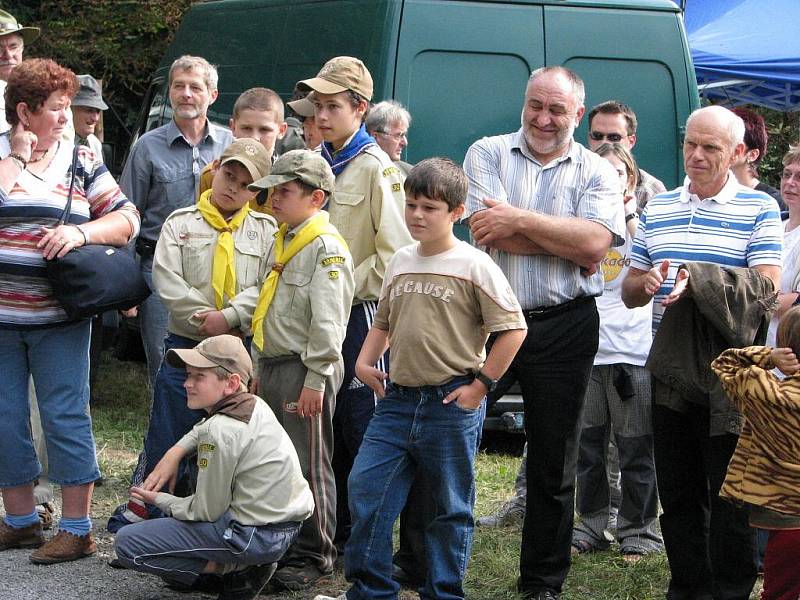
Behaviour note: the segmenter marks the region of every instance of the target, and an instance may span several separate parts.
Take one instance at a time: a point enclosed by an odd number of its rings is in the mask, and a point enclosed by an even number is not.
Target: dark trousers
[[[593,297],[571,302],[565,309],[537,315],[527,311],[528,335],[509,369],[520,383],[524,403],[525,429],[529,448],[527,464],[528,493],[521,545],[519,591],[526,595],[548,588],[559,592],[569,570],[573,523],[576,469],[583,402],[598,344],[599,319]]]
[[[739,436],[731,434],[709,436],[709,407],[691,404],[685,412],[679,412],[656,403],[653,410],[655,455],[658,489],[663,511],[660,522],[670,568],[671,578],[667,594],[669,600],[748,600],[757,576],[754,530],[749,527],[747,512],[718,495]],[[653,378],[653,397],[655,401],[677,392]]]

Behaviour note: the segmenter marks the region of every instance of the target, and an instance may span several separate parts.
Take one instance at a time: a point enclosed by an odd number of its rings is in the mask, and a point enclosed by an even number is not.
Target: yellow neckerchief
[[[236,294],[236,278],[234,244],[232,233],[240,227],[249,213],[249,206],[246,204],[227,222],[210,200],[212,189],[202,193],[198,201],[198,208],[205,221],[219,233],[213,258],[212,275],[212,286],[214,293],[216,309],[221,310],[224,305],[224,297],[233,298]]]
[[[275,261],[262,287],[252,320],[253,341],[258,349],[263,350],[264,339],[263,324],[278,285],[280,275],[289,261],[306,246],[318,237],[324,235],[330,235],[334,237],[347,249],[346,243],[335,228],[329,224],[328,214],[324,212],[319,212],[308,220],[284,248],[285,239],[288,232],[288,225],[284,222],[275,235],[275,248],[274,253]]]

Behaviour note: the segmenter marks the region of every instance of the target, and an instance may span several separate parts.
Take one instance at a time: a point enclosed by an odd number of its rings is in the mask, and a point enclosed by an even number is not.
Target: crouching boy
[[[352,260],[346,244],[321,208],[334,190],[334,174],[320,154],[306,150],[293,150],[281,156],[274,164],[270,175],[254,183],[250,189],[271,190],[273,216],[281,223],[268,259],[271,269],[264,283],[253,317],[253,354],[257,359],[257,376],[260,393],[272,409],[295,445],[305,477],[311,485],[316,508],[312,517],[306,521],[297,540],[281,563],[272,585],[280,589],[300,590],[332,572],[336,553],[333,542],[336,520],[336,493],[331,461],[333,446],[332,418],[335,406],[335,398],[343,377],[342,346],[354,289]]]
[[[170,349],[164,358],[170,365],[186,371],[187,406],[192,409],[205,411],[207,416],[166,453],[141,486],[131,488],[132,496],[145,503],[155,505],[169,517],[134,523],[120,530],[116,537],[115,548],[119,560],[126,568],[157,574],[173,586],[187,588],[221,577],[222,590],[218,600],[247,600],[257,597],[274,571],[275,565],[298,534],[302,523],[313,511],[312,495],[302,473],[294,447],[268,406],[260,398],[245,391],[252,374],[252,361],[240,338],[229,334],[207,338],[192,349]],[[158,490],[173,486],[181,459],[195,452],[198,471],[197,487],[193,495],[181,498]]]
[[[485,411],[484,398],[510,364],[525,336],[526,325],[519,305],[503,273],[486,254],[455,238],[452,226],[463,214],[468,182],[463,171],[449,159],[435,158],[420,162],[405,181],[405,222],[416,243],[398,250],[388,263],[377,312],[356,364],[356,375],[380,397],[351,472],[348,488],[353,527],[345,549],[345,575],[353,586],[339,599],[396,598],[400,587],[392,578],[392,526],[404,506],[413,480],[420,477],[433,495],[436,513],[424,532],[429,574],[420,596],[427,598],[464,598],[462,583],[471,548],[475,491],[473,467]],[[385,374],[372,366],[388,347],[390,352],[390,380],[384,393]],[[485,345],[490,332],[498,335],[484,363]]]

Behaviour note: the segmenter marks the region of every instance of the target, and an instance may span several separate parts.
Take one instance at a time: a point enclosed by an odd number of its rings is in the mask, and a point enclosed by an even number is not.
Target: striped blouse
[[[54,325],[68,320],[66,314],[52,295],[52,288],[45,274],[45,263],[41,250],[35,246],[43,238],[42,227],[55,227],[64,209],[69,188],[73,145],[62,141],[46,171],[40,177],[23,170],[10,192],[0,188],[0,329],[29,329]],[[113,211],[122,211],[131,223],[134,237],[138,231],[139,221],[138,213],[132,203],[128,201],[103,163],[87,147],[80,147],[69,223],[78,224],[99,218]],[[8,136],[0,136],[0,156],[6,157],[10,151]]]
[[[745,419],[736,450],[729,464],[726,478],[720,492],[722,496],[788,515],[800,516],[800,373],[780,380],[772,372],[771,347],[755,346],[746,348],[726,350],[710,365],[720,379],[725,390]]]

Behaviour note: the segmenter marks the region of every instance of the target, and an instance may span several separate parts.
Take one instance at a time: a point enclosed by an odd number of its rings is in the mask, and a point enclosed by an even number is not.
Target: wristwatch
[[[488,392],[493,392],[497,388],[498,380],[492,379],[484,374],[480,371],[478,371],[475,376],[475,378],[486,386]]]

